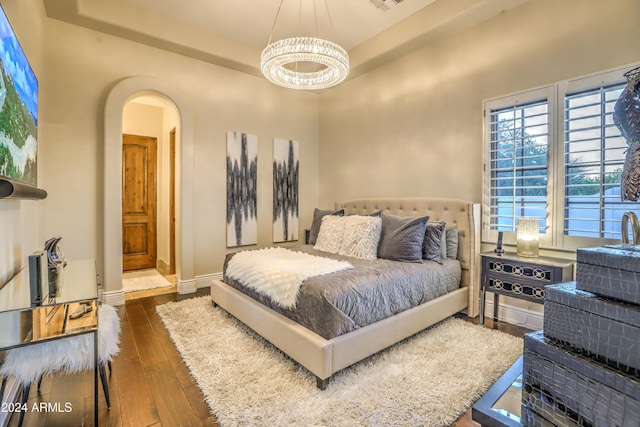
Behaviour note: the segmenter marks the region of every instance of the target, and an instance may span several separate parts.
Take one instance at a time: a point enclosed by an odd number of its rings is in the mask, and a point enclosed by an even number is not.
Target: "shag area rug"
[[[334,375],[325,391],[316,388],[316,377],[218,307],[213,308],[210,297],[201,297],[157,306],[157,311],[221,426],[448,426],[463,414],[522,353],[523,343],[522,339],[456,319],[448,319]]]
[[[170,286],[172,284],[164,278],[156,269],[149,269],[147,270],[143,270],[131,271],[123,273],[123,291],[126,292],[140,291]]]

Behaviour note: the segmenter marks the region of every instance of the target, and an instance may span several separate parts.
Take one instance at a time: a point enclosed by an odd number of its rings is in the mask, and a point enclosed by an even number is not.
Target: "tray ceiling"
[[[274,21],[280,0],[108,0],[44,0],[47,15],[52,18],[195,58],[258,76],[260,51],[266,46],[272,33],[274,40],[297,35],[314,35],[337,42],[348,50],[351,58],[351,78],[403,55],[428,42],[466,29],[529,0],[325,0],[316,0],[315,13],[311,1],[285,0],[274,28]]]

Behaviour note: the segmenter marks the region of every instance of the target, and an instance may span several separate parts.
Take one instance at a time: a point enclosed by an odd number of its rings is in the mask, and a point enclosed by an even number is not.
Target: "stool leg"
[[[109,373],[113,372],[112,371],[112,363],[110,359],[107,363],[109,368]]]
[[[4,392],[6,388],[7,378],[7,376],[4,376],[2,380],[2,384],[0,388],[0,402],[2,402],[4,397]]]
[[[99,372],[102,384],[106,402],[108,408],[110,409],[111,406],[107,380],[106,375],[105,366],[102,362],[100,365],[99,363]]]
[[[37,386],[37,390],[40,391],[43,378],[43,375],[39,378]]]
[[[26,407],[26,405],[28,398],[31,384],[26,384],[28,385],[23,386],[21,399],[21,403],[20,407],[22,408]],[[19,415],[18,426],[19,427],[23,426],[22,425],[24,420],[24,416],[26,411],[21,410]]]

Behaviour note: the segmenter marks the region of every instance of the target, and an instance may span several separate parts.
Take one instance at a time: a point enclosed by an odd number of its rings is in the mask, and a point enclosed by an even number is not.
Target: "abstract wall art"
[[[297,141],[275,138],[273,149],[274,153],[273,168],[273,243],[298,240],[298,221],[299,217],[298,213],[299,191],[299,144]]]
[[[257,136],[238,132],[227,132],[227,247],[233,247],[257,244]]]

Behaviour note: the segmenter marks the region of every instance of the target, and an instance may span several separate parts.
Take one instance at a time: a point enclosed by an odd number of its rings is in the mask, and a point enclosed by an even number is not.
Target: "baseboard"
[[[195,279],[191,279],[187,280],[177,279],[177,290],[178,294],[188,294],[196,292],[196,281]]]
[[[218,279],[222,279],[222,273],[215,273],[211,274],[197,276],[193,279],[189,280],[178,280],[177,290],[179,294],[184,294],[195,293],[197,289],[206,288],[210,287],[211,281]]]
[[[125,293],[122,289],[117,291],[102,292],[101,301],[105,304],[113,306],[125,305]]]
[[[521,308],[503,304],[499,304],[498,315],[499,320],[512,324],[534,330],[539,330],[543,329],[543,314],[538,312],[531,311]],[[493,311],[494,303],[489,299],[487,299],[486,304],[485,317],[490,319],[493,315]]]
[[[213,280],[221,280],[223,276],[222,273],[214,273],[212,274],[204,275],[196,277],[196,285],[198,289],[210,287],[212,279]]]
[[[222,279],[222,273],[215,273],[211,274],[197,276],[193,279],[189,280],[178,280],[178,284],[177,288],[179,294],[184,294],[195,293],[198,289],[203,288],[207,288],[211,285],[211,280],[218,279]]]
[[[157,259],[156,262],[156,268],[160,274],[165,275],[169,275],[170,273],[170,265],[163,260],[161,259]]]

